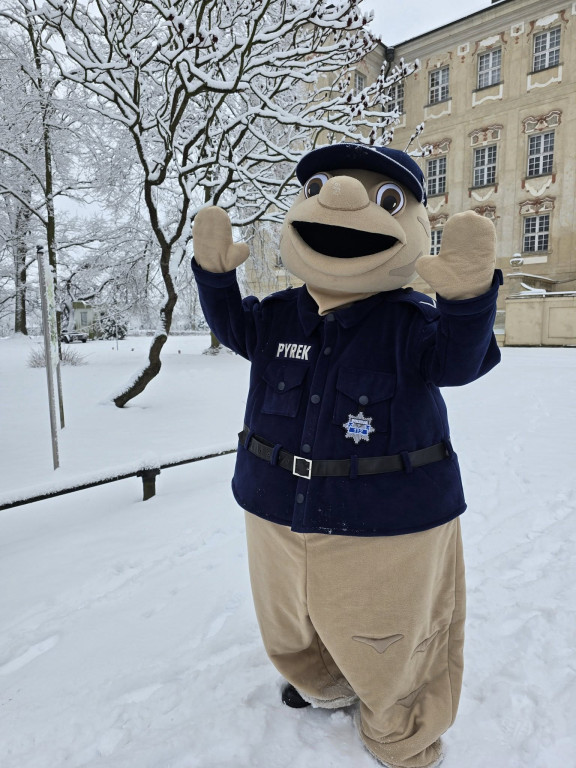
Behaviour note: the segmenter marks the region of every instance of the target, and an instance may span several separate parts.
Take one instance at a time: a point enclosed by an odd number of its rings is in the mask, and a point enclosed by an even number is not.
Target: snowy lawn
[[[352,711],[289,710],[279,703],[280,681],[261,648],[249,590],[242,515],[229,492],[233,455],[164,471],[157,480],[158,496],[142,503],[140,480],[132,479],[0,513],[0,768],[371,768],[376,766],[353,731]],[[503,349],[503,363],[486,378],[465,388],[444,391],[451,415],[453,441],[461,460],[469,507],[462,519],[467,559],[469,609],[464,690],[458,720],[447,736],[446,768],[576,768],[576,598],[576,349]],[[52,472],[44,371],[25,367],[31,342],[23,339],[0,340],[0,465],[2,469],[0,503],[30,491],[113,472],[156,459],[161,462],[233,446],[242,421],[249,366],[227,352],[214,358],[202,355],[207,337],[170,338],[161,375],[145,393],[122,412],[106,400],[140,365],[150,340],[129,338],[119,344],[98,341],[74,347],[90,364],[63,371],[67,425],[61,436],[61,470]]]

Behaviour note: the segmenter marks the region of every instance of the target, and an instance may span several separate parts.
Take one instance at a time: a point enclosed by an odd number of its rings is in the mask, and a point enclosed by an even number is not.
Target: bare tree
[[[296,160],[323,134],[332,132],[351,140],[381,142],[394,118],[383,107],[390,84],[404,75],[399,70],[383,75],[360,94],[354,94],[347,85],[350,69],[376,45],[356,0],[97,0],[78,3],[65,0],[19,0],[46,24],[45,46],[59,66],[62,77],[82,85],[91,94],[87,105],[129,133],[141,174],[144,200],[157,247],[166,296],[160,312],[162,322],[150,348],[148,364],[114,400],[120,408],[142,391],[161,368],[160,353],[170,331],[177,296],[174,275],[185,255],[195,212],[205,204],[217,204],[229,210],[234,224],[242,227],[265,216],[279,220],[294,190],[290,177]]]
[[[61,238],[59,246],[60,289],[64,320],[72,327],[74,302],[80,301],[88,303],[103,316],[114,317],[119,320],[134,317],[143,320],[151,315],[161,301],[163,293],[158,280],[158,262],[154,238],[147,222],[138,217],[138,208],[125,216],[112,218],[108,212],[90,220],[68,219],[65,236]]]
[[[11,261],[10,274],[10,281],[14,288],[4,300],[13,304],[13,329],[15,333],[21,333],[27,336],[27,289],[28,269],[30,262],[28,243],[30,232],[30,226],[31,212],[29,203],[31,195],[30,188],[21,190],[22,201],[13,199],[10,195],[2,195],[3,217],[5,224],[3,238],[6,251]]]
[[[30,240],[32,234],[47,241],[49,262],[55,277],[57,268],[56,220],[55,199],[60,194],[66,193],[70,179],[65,180],[60,187],[56,187],[53,132],[66,130],[62,111],[58,109],[56,91],[62,81],[51,59],[46,61],[41,43],[42,23],[16,6],[19,13],[9,13],[11,28],[7,24],[6,10],[0,12],[0,45],[2,52],[2,74],[0,82],[0,193],[3,199],[9,231],[8,239],[14,256],[15,331],[26,333],[26,297],[27,269],[33,258]],[[61,171],[69,164],[70,142],[68,137],[66,152],[60,152]]]
[[[32,194],[38,190],[42,156],[41,136],[38,130],[38,106],[37,95],[23,65],[22,41],[0,34],[2,66],[0,78],[0,190],[2,213],[2,229],[5,246],[11,256],[12,266],[14,332],[27,334],[26,298],[29,238],[33,224],[31,220],[36,202]]]
[[[134,160],[122,145],[128,142],[129,136],[110,136],[106,129],[110,122],[92,113],[87,121],[85,90],[62,78],[51,56],[47,57],[41,40],[47,31],[43,21],[27,11],[25,3],[14,0],[12,10],[0,9],[0,235],[2,241],[2,277],[7,275],[6,262],[11,261],[10,276],[3,284],[2,306],[13,303],[14,331],[27,333],[27,307],[28,267],[35,262],[35,244],[39,239],[47,242],[49,259],[54,275],[62,256],[65,279],[59,287],[59,307],[73,324],[72,301],[101,295],[111,280],[110,272],[127,257],[121,246],[124,238],[132,259],[135,244],[140,238],[133,233],[141,223],[141,184],[132,171]],[[86,217],[73,214],[84,204],[96,202],[98,211],[111,212],[107,221],[92,212]],[[86,269],[90,254],[94,257],[92,270]],[[119,217],[118,207],[130,212]],[[89,275],[93,284],[87,286]]]

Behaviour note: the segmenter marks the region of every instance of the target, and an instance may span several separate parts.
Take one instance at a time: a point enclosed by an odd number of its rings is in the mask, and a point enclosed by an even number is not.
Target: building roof
[[[391,47],[396,48],[408,44],[444,29],[446,29],[463,21],[479,16],[496,7],[507,5],[518,1],[516,0],[495,0],[497,1],[487,5],[486,7],[448,23],[432,29],[426,32],[400,42]]]

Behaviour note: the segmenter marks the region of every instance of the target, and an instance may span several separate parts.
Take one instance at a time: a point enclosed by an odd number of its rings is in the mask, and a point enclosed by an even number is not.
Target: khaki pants
[[[462,681],[465,602],[464,570],[459,520],[419,533],[388,537],[353,537],[293,533],[288,526],[274,524],[246,512],[246,520],[250,573],[255,607],[266,651],[279,672],[316,706],[333,707],[354,693],[360,701],[360,734],[368,750],[385,764],[412,768],[434,765],[441,755],[440,735],[448,729],[456,716]]]

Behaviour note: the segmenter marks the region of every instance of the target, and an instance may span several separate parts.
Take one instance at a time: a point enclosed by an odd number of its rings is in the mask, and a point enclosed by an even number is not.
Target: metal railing
[[[156,492],[156,479],[161,470],[231,454],[237,452],[235,448],[175,461],[155,466],[147,466],[138,470],[110,475],[97,480],[76,484],[66,487],[44,492],[28,497],[0,503],[0,511],[23,505],[45,500],[71,493],[84,490],[133,477],[138,477],[142,479],[143,489],[143,501],[153,498]]]

